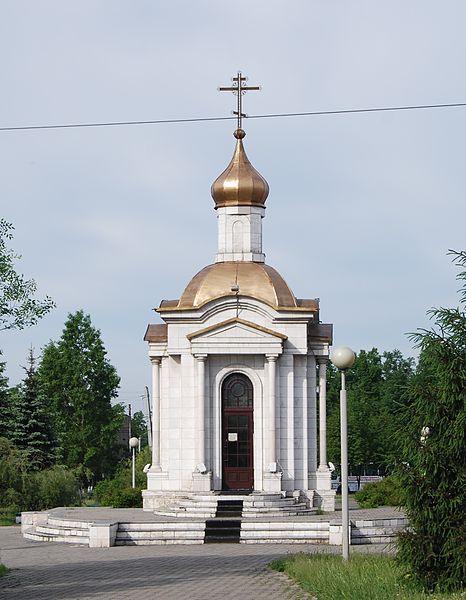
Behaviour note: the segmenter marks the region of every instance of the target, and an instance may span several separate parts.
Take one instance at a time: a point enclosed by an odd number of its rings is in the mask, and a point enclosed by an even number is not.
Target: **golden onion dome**
[[[256,170],[250,162],[245,152],[242,140],[246,135],[243,129],[238,129],[233,133],[237,141],[234,154],[228,166],[222,174],[216,179],[211,188],[211,193],[215,203],[215,208],[231,206],[263,206],[267,198],[269,191],[269,187],[267,182]]]
[[[251,262],[230,261],[215,263],[206,267],[194,276],[185,289],[178,303],[177,308],[198,308],[210,301],[221,297],[230,296],[235,297],[237,293],[241,296],[248,296],[260,300],[274,308],[296,308],[298,304],[294,295],[281,275],[273,268],[263,263]]]

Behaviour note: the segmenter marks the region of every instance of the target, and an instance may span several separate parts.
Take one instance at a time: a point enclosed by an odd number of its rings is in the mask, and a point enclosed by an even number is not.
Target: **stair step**
[[[218,536],[214,537],[207,537],[203,540],[205,544],[212,543],[240,543],[240,538],[238,537],[223,537]]]
[[[30,540],[40,542],[60,542],[69,543],[77,545],[89,545],[89,537],[67,535],[67,536],[51,534],[42,533],[38,533],[32,529],[30,529],[23,532],[23,537]]]
[[[241,517],[243,508],[243,500],[219,500],[217,507],[216,517]]]
[[[228,519],[216,518],[214,519],[207,519],[205,526],[205,532],[204,543],[239,543],[241,532],[241,520],[237,519]]]

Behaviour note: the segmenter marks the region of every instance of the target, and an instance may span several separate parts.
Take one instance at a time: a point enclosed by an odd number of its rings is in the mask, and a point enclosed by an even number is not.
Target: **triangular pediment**
[[[230,339],[236,340],[241,339],[245,341],[255,341],[271,339],[275,341],[282,341],[287,339],[287,336],[283,334],[239,318],[233,318],[199,330],[188,335],[188,339],[193,340],[205,339],[223,341]]]

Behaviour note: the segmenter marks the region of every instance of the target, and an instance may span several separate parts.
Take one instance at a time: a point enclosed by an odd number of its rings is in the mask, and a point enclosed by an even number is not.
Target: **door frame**
[[[237,371],[231,373],[223,380],[221,391],[222,405],[221,409],[222,413],[222,479],[223,489],[228,490],[249,491],[254,489],[254,388],[251,380],[243,373]],[[229,427],[228,423],[230,418],[238,418],[242,417],[247,419],[246,424],[248,451],[244,456],[248,457],[247,466],[240,466],[230,467],[226,465],[225,458],[226,448],[229,444],[226,438]],[[227,395],[226,385],[229,380],[244,382],[244,385],[248,388],[247,396],[250,396],[248,406],[227,406]],[[226,484],[226,479],[230,468],[233,474],[235,470],[242,472],[243,476],[247,476],[247,484],[243,487],[231,487],[232,483],[231,477],[228,487]],[[237,423],[236,428],[237,443],[241,443],[241,436],[238,440],[238,432],[244,428]],[[236,447],[235,456],[239,457]]]
[[[217,372],[212,372],[211,383],[212,413],[211,461],[213,478],[213,489],[221,491],[223,487],[222,475],[222,388],[224,379],[229,375],[236,372],[246,375],[250,380],[253,386],[253,420],[254,424],[253,435],[253,458],[254,480],[254,490],[263,490],[263,400],[264,394],[262,381],[255,370],[243,364],[234,364],[224,367],[220,366]]]

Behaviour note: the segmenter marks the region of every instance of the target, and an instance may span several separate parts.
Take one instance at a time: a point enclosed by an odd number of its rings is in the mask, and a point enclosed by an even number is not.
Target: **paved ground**
[[[339,548],[320,545],[252,545],[230,544],[122,547],[99,549],[80,547],[65,544],[32,542],[23,539],[19,527],[0,527],[0,561],[12,569],[11,573],[0,579],[0,600],[7,600],[182,600],[208,600],[216,598],[223,600],[297,600],[307,598],[282,575],[267,569],[267,563],[289,552],[339,552]],[[357,548],[357,551],[378,551],[376,547]]]

